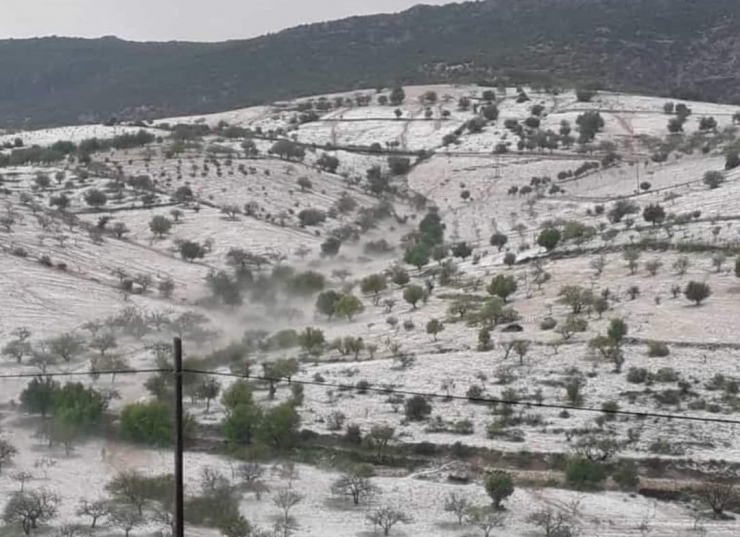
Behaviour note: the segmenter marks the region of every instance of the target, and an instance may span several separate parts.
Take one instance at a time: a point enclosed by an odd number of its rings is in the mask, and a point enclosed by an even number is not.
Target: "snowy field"
[[[302,428],[331,436],[327,420],[338,411],[365,433],[379,422],[395,427],[397,443],[462,444],[506,452],[571,454],[587,433],[620,441],[620,456],[688,461],[698,470],[718,460],[740,463],[737,426],[654,418],[599,421],[602,403],[615,402],[620,410],[734,419],[740,406],[736,393],[717,385],[740,379],[736,339],[740,286],[731,249],[740,242],[740,169],[724,172],[721,187],[711,190],[701,180],[706,172],[723,170],[729,142],[687,155],[673,150],[664,163],[651,162],[655,142],[668,136],[664,99],[603,92],[582,104],[571,90],[555,95],[524,88],[529,100],[521,102],[516,88],[495,91],[499,117],[474,134],[466,128],[487,87],[463,86],[407,86],[404,104],[380,106],[375,90],[324,95],[333,105],[305,124],[295,120],[308,99],[200,116],[160,119],[154,124],[223,124],[276,133],[309,145],[303,162],[281,160],[269,153],[275,139],[255,139],[258,155],[243,154],[242,139],[224,140],[212,133],[173,156],[166,127],[147,130],[166,138],[150,147],[95,155],[90,173],[72,163],[3,168],[0,201],[0,348],[7,349],[25,326],[36,353],[50,337],[71,331],[90,343],[89,325],[131,311],[174,318],[186,312],[200,313],[215,337],[186,340],[186,353],[202,357],[242,337],[246,330],[322,329],[327,343],[349,336],[362,339],[366,348],[356,357],[328,348],[317,358],[296,347],[253,355],[259,362],[296,357],[301,363],[296,379],[308,382],[300,412]],[[478,535],[472,527],[458,527],[443,509],[445,496],[454,490],[484,504],[487,497],[481,484],[451,485],[442,476],[446,461],[431,461],[415,474],[381,468],[373,481],[383,491],[370,504],[354,508],[329,493],[338,468],[302,465],[293,486],[304,498],[294,509],[303,536],[373,535],[365,516],[371,506],[404,505],[414,522],[394,527],[392,535]],[[69,456],[35,438],[17,404],[27,379],[0,379],[3,436],[20,450],[11,471],[0,473],[0,495],[7,497],[19,486],[10,473],[24,468],[34,475],[26,486],[56,490],[65,496],[55,526],[75,522],[78,498],[100,496],[114,472],[133,467],[151,475],[169,470],[171,454],[95,439],[79,444]],[[585,494],[563,489],[519,487],[507,503],[506,526],[493,535],[539,536],[526,517],[545,506],[571,512],[586,536],[695,535],[695,507],[611,491]],[[262,277],[278,265],[322,273],[333,290],[357,294],[365,308],[350,321],[317,314],[314,295],[298,298],[278,294],[271,304],[245,302],[240,307],[213,307],[205,279],[215,271],[231,271],[226,254],[235,247],[271,260]],[[468,242],[473,256],[428,262],[421,270],[406,264],[412,285],[435,281],[432,294],[414,308],[404,300],[404,288],[389,282],[376,303],[359,289],[362,278],[403,264],[400,238],[415,230],[425,214],[414,194],[439,210],[447,243]],[[491,331],[492,349],[478,352],[478,328],[449,310],[457,299],[486,300],[488,283],[499,274],[512,276],[518,286],[506,304],[517,310],[522,332]],[[503,125],[508,118],[523,123],[540,104],[540,129],[557,131],[566,120],[577,137],[577,118],[585,111],[599,111],[605,123],[590,149],[517,150],[518,136]],[[400,194],[389,198],[393,214],[363,232],[357,223],[381,201],[368,187],[367,172],[373,165],[389,172],[388,154],[334,148],[377,144],[382,148],[434,152],[420,163],[411,156],[411,172],[389,180]],[[598,295],[607,288],[611,297],[607,311],[582,315],[588,326],[564,341],[540,323],[550,317],[562,326],[571,310],[559,300],[560,289],[578,284]],[[138,127],[91,125],[0,135],[0,144],[20,137],[27,146],[136,132]],[[133,368],[157,367],[149,345],[169,341],[174,333],[165,328],[139,336],[119,334],[115,354]],[[587,346],[590,339],[606,332],[612,318],[623,318],[629,327],[621,373]],[[449,401],[433,397],[430,417],[409,422],[401,401],[377,390],[362,394],[350,388],[361,380],[373,387],[456,396]],[[149,397],[143,374],[94,379],[84,376],[79,380],[98,389],[118,391],[112,412]],[[644,251],[631,275],[621,249],[651,239],[728,248],[719,266],[713,252]],[[711,115],[730,137],[736,106],[686,102],[693,112],[684,125],[685,137],[698,136],[699,118]],[[551,255],[536,243],[543,225],[589,225],[591,237],[559,243]],[[187,453],[187,488],[197,492],[203,467],[213,466],[230,478],[234,460],[210,454]],[[465,400],[472,385],[486,397],[521,401],[513,412],[519,424],[489,433],[501,410]],[[270,494],[259,501],[244,495],[240,510],[254,525],[270,528],[277,514]],[[216,399],[209,408],[189,400],[185,406],[200,422],[215,425],[224,417],[224,406]],[[40,366],[3,352],[0,375],[36,374]],[[691,281],[708,283],[713,293],[700,307],[673,290]],[[537,403],[571,406],[565,384],[580,378],[583,411],[537,407]],[[86,373],[96,352],[87,348],[73,362],[49,366],[51,371]],[[322,243],[340,231],[356,230],[358,239],[345,239],[337,255],[322,255]],[[641,218],[644,207],[663,205],[672,225],[652,226]],[[606,214],[621,197],[635,203],[635,211],[619,223],[610,222]],[[706,535],[738,535],[737,522],[699,522]],[[322,210],[328,217],[317,225],[303,225],[297,216],[305,209]],[[205,246],[202,257],[183,260],[179,246],[188,240]],[[573,176],[585,163],[598,162],[611,150],[622,160]],[[671,352],[665,357],[648,357],[647,340],[664,341]],[[441,433],[438,426],[468,420],[470,434]],[[533,259],[540,259],[550,279],[540,287],[534,283]],[[168,217],[173,226],[160,237],[152,232],[152,217]],[[366,244],[384,239],[396,249],[385,254],[367,253]],[[442,285],[438,273],[443,262],[454,263],[452,282]],[[335,174],[318,168],[323,154],[339,159]],[[505,351],[516,339],[530,342],[524,357]],[[644,368],[652,383],[630,382],[628,372]],[[58,461],[45,475],[33,463],[44,456]],[[272,471],[265,478],[273,493],[286,484]],[[95,207],[87,201],[95,189],[107,194],[106,203]],[[497,231],[509,240],[500,251],[488,241]],[[432,319],[445,324],[434,338],[425,328]],[[443,146],[443,137],[459,129],[458,143]],[[163,529],[151,523],[131,533],[150,534]],[[274,404],[261,389],[254,396],[265,407]],[[415,355],[414,365],[398,367],[401,355]],[[370,98],[369,106],[349,105],[359,94]],[[352,198],[352,209],[337,211],[338,200]],[[124,292],[126,279],[149,284]],[[193,527],[193,534],[215,537],[216,531]],[[278,402],[292,393],[285,384],[277,390]],[[166,280],[175,284],[170,295],[158,290]],[[682,275],[673,267],[684,257],[688,266]],[[644,264],[661,261],[654,276]],[[457,105],[462,96],[472,101],[466,110]],[[503,142],[510,150],[503,155],[493,153]],[[61,195],[67,199],[64,210],[55,209]],[[516,254],[513,266],[505,265],[506,255]],[[604,265],[601,275],[593,267],[600,258]],[[235,379],[222,377],[222,390]],[[676,449],[660,452],[668,441]]]

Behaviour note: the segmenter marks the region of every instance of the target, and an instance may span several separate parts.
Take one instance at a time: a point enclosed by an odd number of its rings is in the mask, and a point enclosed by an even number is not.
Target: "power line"
[[[620,415],[641,418],[651,418],[731,425],[740,425],[740,420],[664,413],[582,407],[553,403],[509,400],[490,397],[475,397],[391,388],[367,386],[362,388],[363,391],[390,395],[394,394],[412,397],[419,396],[432,399],[457,400],[475,403],[494,405],[518,406],[526,408],[540,408],[573,412],[584,412],[602,414]],[[259,381],[280,384],[292,384],[333,388],[345,390],[359,390],[356,386],[338,383],[293,379],[289,380],[282,378],[278,379],[257,375],[244,375],[226,372],[192,369],[184,368],[183,373],[217,376]],[[0,380],[46,377],[74,377],[96,375],[116,375],[158,373],[176,373],[170,368],[152,368],[148,369],[129,369],[94,371],[58,372],[41,372],[0,375]]]
[[[589,407],[580,407],[551,403],[542,403],[482,397],[470,397],[458,395],[450,395],[432,392],[425,392],[368,386],[361,389],[365,391],[386,394],[395,394],[407,396],[418,396],[435,399],[455,400],[496,405],[520,406],[530,408],[539,408],[603,414],[621,415],[642,418],[657,418],[709,423],[719,423],[729,425],[740,425],[740,420],[673,414],[634,411],[614,409],[604,409]],[[356,386],[327,382],[291,379],[278,379],[256,375],[241,375],[232,373],[191,369],[182,369],[186,373],[228,377],[267,382],[293,384],[334,388],[346,390],[358,390]]]
[[[71,377],[80,376],[103,375],[120,375],[129,374],[152,373],[172,373],[173,369],[156,368],[151,369],[128,369],[112,370],[90,371],[56,372],[45,372],[25,373],[0,375],[0,380],[7,379],[37,378],[40,377]]]

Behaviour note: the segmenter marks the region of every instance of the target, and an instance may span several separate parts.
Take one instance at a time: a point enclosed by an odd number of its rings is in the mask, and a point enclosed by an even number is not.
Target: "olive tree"
[[[333,483],[331,489],[332,493],[338,495],[351,496],[354,505],[358,505],[362,499],[370,497],[379,492],[379,489],[370,480],[373,474],[373,469],[371,465],[365,464],[360,464],[345,473]]]
[[[17,492],[11,495],[4,509],[3,518],[4,522],[8,524],[20,524],[25,535],[29,535],[31,531],[38,528],[39,523],[47,522],[56,516],[59,502],[59,497],[55,494],[47,490],[36,490],[25,492]]]
[[[367,520],[372,523],[374,527],[380,527],[383,531],[383,536],[388,536],[392,528],[399,523],[408,524],[412,522],[412,518],[403,511],[394,507],[389,506],[385,506],[372,511],[367,516]]]

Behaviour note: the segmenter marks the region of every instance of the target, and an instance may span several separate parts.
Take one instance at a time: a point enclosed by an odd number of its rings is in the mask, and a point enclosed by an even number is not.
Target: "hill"
[[[403,83],[453,82],[506,79],[510,82],[571,85],[596,81],[611,89],[713,101],[740,102],[738,66],[740,40],[736,34],[740,16],[732,0],[492,0],[436,7],[418,6],[400,14],[350,18],[333,22],[307,25],[250,40],[215,43],[134,43],[111,38],[92,40],[57,38],[0,41],[0,125],[20,127],[102,121],[112,116],[143,119],[167,115],[198,114],[311,94]]]

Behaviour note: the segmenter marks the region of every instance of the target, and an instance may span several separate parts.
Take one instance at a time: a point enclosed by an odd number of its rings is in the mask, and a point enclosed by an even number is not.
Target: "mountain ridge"
[[[740,15],[731,0],[561,0],[555,4],[541,0],[490,0],[441,6],[416,6],[401,13],[351,17],[335,21],[307,24],[252,39],[207,43],[183,42],[134,42],[106,37],[92,40],[54,37],[0,41],[0,125],[14,127],[102,121],[112,117],[135,119],[205,113],[301,96],[396,84],[496,80],[566,86],[595,81],[610,89],[740,104],[740,35]]]

